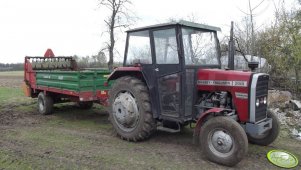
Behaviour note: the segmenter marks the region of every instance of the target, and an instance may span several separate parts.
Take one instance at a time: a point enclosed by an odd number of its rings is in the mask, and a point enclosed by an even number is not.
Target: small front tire
[[[234,120],[230,118],[223,116],[219,116],[211,118],[207,121],[205,123],[201,128],[200,132],[199,139],[201,146],[202,151],[206,158],[211,161],[216,163],[228,166],[233,166],[240,162],[243,158],[247,152],[248,148],[248,142],[246,134],[243,128]]]
[[[259,145],[266,146],[270,144],[275,141],[279,134],[280,128],[280,123],[277,117],[274,113],[269,110],[267,112],[267,116],[268,118],[272,118],[272,129],[268,130],[268,131],[261,135],[255,136],[251,136],[253,135],[248,134],[248,139],[250,143]]]

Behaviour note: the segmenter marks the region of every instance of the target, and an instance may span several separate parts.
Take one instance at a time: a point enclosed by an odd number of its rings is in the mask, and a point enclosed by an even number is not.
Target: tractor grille
[[[259,106],[256,106],[255,109],[255,121],[257,122],[261,120],[266,118],[267,108],[267,104],[262,103],[265,97],[267,101],[268,92],[268,88],[269,76],[264,74],[265,75],[260,75],[257,80],[256,89],[256,100],[258,100],[260,101]]]
[[[258,79],[256,89],[256,94],[257,98],[259,96],[267,95],[268,93],[268,88],[269,76],[267,75],[262,75],[258,77]]]

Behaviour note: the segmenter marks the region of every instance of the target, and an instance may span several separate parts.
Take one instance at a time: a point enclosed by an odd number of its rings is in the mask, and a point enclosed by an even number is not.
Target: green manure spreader
[[[44,57],[25,57],[24,74],[24,81],[23,88],[26,95],[33,98],[38,97],[38,109],[41,114],[51,114],[53,111],[53,104],[65,102],[76,102],[80,108],[87,109],[91,108],[94,103],[98,103],[103,105],[107,105],[108,97],[108,91],[110,88],[110,84],[106,81],[111,71],[98,69],[82,70],[78,69],[76,62],[72,57],[56,57],[46,54],[53,54],[50,49],[46,52]]]

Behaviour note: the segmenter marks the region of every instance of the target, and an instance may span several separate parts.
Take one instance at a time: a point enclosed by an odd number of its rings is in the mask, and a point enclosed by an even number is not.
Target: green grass
[[[87,140],[83,138],[78,138],[77,134],[67,133],[58,129],[58,127],[53,127],[49,126],[45,125],[47,126],[43,126],[40,128],[36,128],[22,129],[15,131],[8,136],[7,135],[7,139],[21,141],[34,144],[35,148],[38,149],[43,150],[43,148],[50,148],[54,149],[58,151],[62,151],[66,148],[71,147],[82,147],[89,144],[89,140]]]
[[[108,122],[104,123],[101,121],[104,121],[98,118],[85,120],[80,120],[80,118],[71,118],[74,116],[70,115],[69,115],[70,117],[65,116],[60,113],[57,113],[61,115],[58,115],[52,119],[47,122],[47,125],[54,127],[69,128],[74,129],[78,129],[95,131],[101,129],[105,130],[111,128],[111,126]],[[87,113],[83,113],[81,114],[85,114]],[[74,111],[71,112],[74,113]]]
[[[25,97],[23,92],[21,88],[14,88],[4,87],[0,87],[0,103],[10,101],[19,101],[20,99],[24,99]]]
[[[14,154],[6,150],[0,150],[0,168],[3,169],[16,169],[29,170],[33,168],[27,163],[23,161],[16,158]]]
[[[30,102],[29,102],[25,105],[21,105],[15,108],[17,110],[15,111],[26,112],[31,112],[35,110],[37,110],[37,106],[36,102],[33,101],[32,103]]]
[[[24,71],[6,71],[4,72],[0,72],[0,76],[9,76],[12,77],[10,76],[15,77],[23,76],[24,75]]]

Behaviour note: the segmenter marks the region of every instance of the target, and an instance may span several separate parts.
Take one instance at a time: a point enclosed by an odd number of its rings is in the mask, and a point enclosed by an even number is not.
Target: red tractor
[[[123,139],[130,141],[140,141],[149,138],[155,130],[162,130],[170,132],[179,132],[183,126],[195,122],[194,136],[200,144],[203,154],[211,161],[232,167],[242,160],[248,149],[248,142],[260,145],[269,145],[277,138],[280,126],[277,117],[267,109],[269,75],[247,71],[237,71],[221,69],[221,53],[217,33],[221,29],[216,27],[184,21],[157,25],[134,29],[127,31],[127,37],[123,67],[116,68],[109,77],[109,81],[115,80],[109,93],[110,111],[110,120],[118,135]]]

